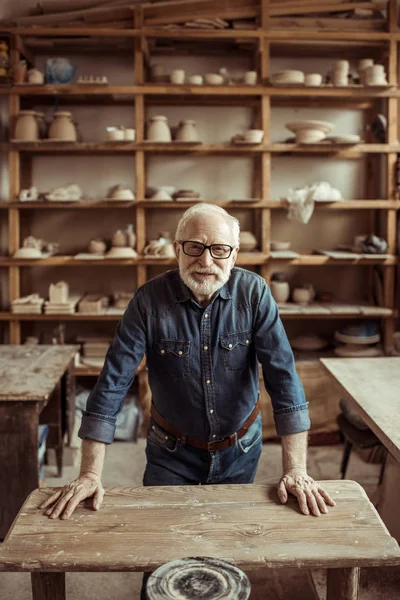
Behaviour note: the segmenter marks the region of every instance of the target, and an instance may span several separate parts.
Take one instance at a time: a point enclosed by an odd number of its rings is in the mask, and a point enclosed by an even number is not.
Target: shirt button
[[[167,436],[165,436],[164,439],[167,440],[170,438]]]
[[[216,438],[216,434],[213,434],[212,438],[213,436],[214,440]]]
[[[247,346],[250,342],[249,341],[249,340],[246,340],[245,344],[246,343]]]
[[[204,346],[203,350],[204,349],[206,352],[208,350],[208,346]]]
[[[204,318],[208,318],[209,315],[206,313],[205,312]]]
[[[163,348],[161,351],[161,354],[165,354],[165,350]]]
[[[213,414],[214,412],[214,410],[212,409],[210,409],[210,414]]]
[[[178,354],[180,356],[184,353],[181,351],[179,351]]]
[[[232,344],[230,344],[228,346],[230,350],[232,348]]]
[[[212,382],[210,380],[206,380],[206,384],[210,384]]]

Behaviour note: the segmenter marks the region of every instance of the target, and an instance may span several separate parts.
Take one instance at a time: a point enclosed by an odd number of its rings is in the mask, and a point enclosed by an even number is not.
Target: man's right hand
[[[55,518],[68,519],[72,514],[78,504],[86,498],[93,498],[93,509],[98,511],[101,506],[105,492],[99,476],[92,473],[84,473],[71,483],[64,486],[51,495],[46,501],[41,504],[39,508],[47,509],[44,514],[53,519]]]

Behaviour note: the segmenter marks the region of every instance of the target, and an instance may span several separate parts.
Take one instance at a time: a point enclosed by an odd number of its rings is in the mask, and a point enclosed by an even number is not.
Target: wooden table
[[[69,345],[62,346],[28,345],[0,345],[0,532],[0,539],[3,539],[28,494],[39,486],[38,443],[38,423],[49,424],[47,446],[55,449],[59,474],[62,467],[63,433],[69,429],[67,421],[73,418],[74,402],[73,358],[80,347]]]
[[[322,484],[338,505],[319,518],[300,514],[295,498],[290,498],[287,505],[280,505],[274,485],[231,485],[107,488],[103,506],[97,513],[81,504],[69,520],[49,519],[37,508],[53,490],[44,488],[33,492],[25,503],[0,549],[0,571],[31,571],[33,600],[65,600],[65,572],[84,571],[152,571],[168,561],[191,556],[205,556],[227,560],[245,571],[269,568],[328,568],[328,600],[356,600],[358,596],[359,567],[400,564],[400,552],[397,544],[388,532],[363,489],[353,481],[327,481]]]
[[[388,458],[386,463],[381,498],[378,504],[379,513],[393,536],[400,541],[400,520],[398,514],[398,509],[400,494],[400,357],[386,357],[384,358],[343,358],[321,359],[322,363],[335,380],[346,397],[389,452]]]

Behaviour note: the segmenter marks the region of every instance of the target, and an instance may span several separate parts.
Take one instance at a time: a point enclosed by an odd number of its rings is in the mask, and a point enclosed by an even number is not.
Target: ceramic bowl
[[[329,122],[322,121],[318,120],[304,120],[302,121],[291,122],[284,125],[286,128],[295,133],[302,129],[308,129],[319,130],[327,134],[331,132],[334,129],[335,125]]]
[[[220,85],[224,82],[224,78],[220,74],[214,73],[209,73],[204,76],[204,80],[206,84],[213,85]]]
[[[313,87],[317,87],[321,85],[323,79],[321,74],[317,73],[312,73],[310,74],[306,74],[304,80],[304,84],[307,86]]]
[[[42,254],[40,250],[36,248],[33,248],[21,247],[13,254],[13,258],[26,258],[31,259],[42,258]]]
[[[302,129],[296,132],[296,142],[299,144],[313,144],[318,143],[323,140],[326,136],[324,132],[319,130],[311,129]]]
[[[124,258],[136,258],[137,254],[132,248],[128,247],[112,247],[105,255],[106,258],[117,258],[115,259]]]
[[[108,199],[113,200],[134,200],[135,198],[134,193],[129,189],[118,189],[113,191],[111,195]]]
[[[172,196],[164,189],[160,189],[154,193],[150,198],[151,200],[158,201],[172,201]]]
[[[191,85],[202,85],[203,83],[203,76],[201,75],[193,75],[189,77],[188,80]]]
[[[247,131],[244,134],[244,140],[248,142],[255,143],[261,143],[264,137],[264,130],[252,129]]]
[[[291,242],[289,241],[285,241],[271,240],[270,243],[270,249],[273,251],[280,251],[287,250],[291,247]]]

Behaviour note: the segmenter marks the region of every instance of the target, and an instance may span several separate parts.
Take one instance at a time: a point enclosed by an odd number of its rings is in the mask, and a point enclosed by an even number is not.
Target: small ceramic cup
[[[304,82],[305,86],[316,87],[320,86],[322,82],[322,75],[318,73],[313,73],[309,74],[306,74],[305,77]]]
[[[124,134],[124,139],[128,141],[135,141],[136,136],[136,132],[135,129],[131,128],[126,128]]]
[[[253,143],[257,143],[255,144],[261,143],[264,137],[264,130],[252,129],[247,131],[244,134],[244,139],[246,142]]]
[[[257,72],[255,71],[246,71],[244,75],[244,83],[247,85],[256,85],[257,81]]]
[[[179,85],[184,84],[185,80],[185,71],[182,69],[174,69],[171,74],[170,77],[170,81],[172,84]]]

